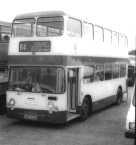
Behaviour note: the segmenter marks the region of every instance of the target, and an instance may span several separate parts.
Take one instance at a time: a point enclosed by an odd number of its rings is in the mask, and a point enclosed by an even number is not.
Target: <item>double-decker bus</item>
[[[48,12],[39,12],[19,15],[14,18],[12,25],[12,34],[8,53],[9,69],[9,84],[7,94],[7,116],[11,118],[30,120],[42,121],[56,123],[63,123],[79,117],[83,120],[87,119],[92,112],[105,106],[113,103],[120,104],[123,98],[123,95],[126,91],[127,70],[126,65],[128,62],[128,53],[127,49],[128,41],[125,35],[98,25],[90,23],[78,18],[73,17],[61,11],[52,11]]]
[[[7,72],[8,68],[7,62],[8,58],[7,60],[8,54],[8,49],[9,37],[11,32],[11,28],[10,23],[0,21],[0,114],[3,114],[5,112],[6,104],[6,96],[5,98],[7,88],[8,80],[8,70]]]

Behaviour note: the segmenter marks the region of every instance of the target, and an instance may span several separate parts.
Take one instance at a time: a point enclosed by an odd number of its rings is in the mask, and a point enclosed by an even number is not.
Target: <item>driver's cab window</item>
[[[75,37],[81,37],[82,32],[81,31],[81,21],[73,18],[69,18],[67,24],[67,28],[68,36]]]

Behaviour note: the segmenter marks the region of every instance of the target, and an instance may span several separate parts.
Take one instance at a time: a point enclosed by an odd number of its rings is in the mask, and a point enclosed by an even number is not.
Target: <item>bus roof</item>
[[[0,21],[0,25],[6,26],[10,26],[12,25],[8,22]]]
[[[62,16],[66,15],[67,14],[62,11],[46,11],[44,12],[36,12],[24,14],[18,15],[14,18],[17,19],[29,18],[40,17],[49,17]]]

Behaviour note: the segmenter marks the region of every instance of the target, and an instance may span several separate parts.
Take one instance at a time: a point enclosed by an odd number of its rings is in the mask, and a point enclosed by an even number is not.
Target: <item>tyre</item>
[[[80,119],[83,121],[87,119],[91,113],[91,105],[90,100],[86,97],[83,101],[80,112]]]
[[[118,105],[120,105],[122,102],[123,97],[123,93],[121,88],[118,88],[117,95],[116,96],[116,100],[115,104]]]

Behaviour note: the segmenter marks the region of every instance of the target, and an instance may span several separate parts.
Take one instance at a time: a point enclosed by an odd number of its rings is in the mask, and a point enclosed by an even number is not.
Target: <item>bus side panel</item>
[[[114,103],[116,101],[116,97],[117,91],[120,86],[122,87],[122,91],[125,92],[126,92],[126,78],[120,78],[118,79],[114,79],[105,81],[97,82],[90,83],[82,85],[82,90],[83,94],[81,99],[80,101],[82,102],[84,98],[85,95],[90,95],[92,98],[92,103],[97,105],[98,103],[99,108],[101,108],[110,104]]]

